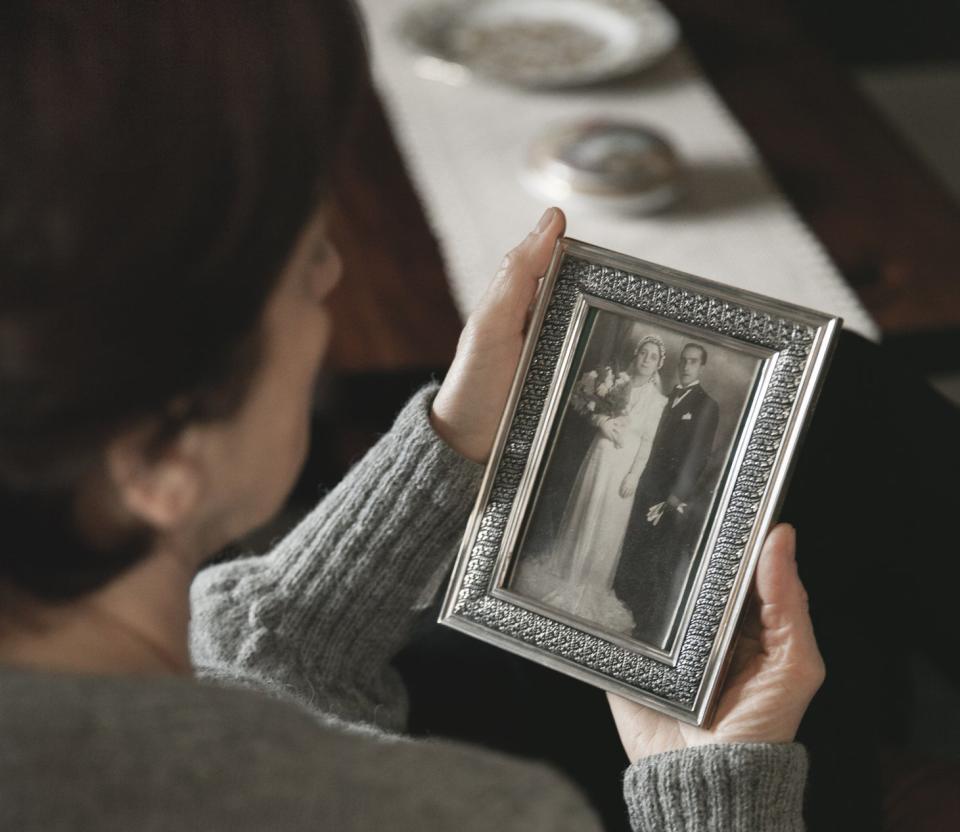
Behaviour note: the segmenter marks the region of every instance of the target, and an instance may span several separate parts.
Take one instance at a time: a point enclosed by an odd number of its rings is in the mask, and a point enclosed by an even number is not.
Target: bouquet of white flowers
[[[578,412],[586,416],[605,416],[611,418],[616,418],[625,414],[629,399],[632,380],[627,372],[615,373],[609,365],[601,369],[593,370],[584,374],[575,386],[571,395],[570,404]]]

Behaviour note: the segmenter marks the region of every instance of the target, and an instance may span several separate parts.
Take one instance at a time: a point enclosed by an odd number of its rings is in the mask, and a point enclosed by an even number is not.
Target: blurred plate
[[[631,74],[660,60],[676,45],[679,35],[675,20],[654,0],[425,0],[408,11],[397,27],[401,38],[417,55],[417,71],[424,76],[452,83],[464,83],[475,73],[501,82],[526,87],[552,88],[589,84]]]

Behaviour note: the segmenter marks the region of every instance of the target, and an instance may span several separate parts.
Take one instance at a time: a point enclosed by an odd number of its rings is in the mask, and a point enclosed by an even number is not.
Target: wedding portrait
[[[716,336],[648,315],[591,307],[566,378],[562,399],[505,587],[511,594],[525,598],[584,629],[626,638],[659,650],[670,650],[699,564],[712,510],[761,366],[761,359]]]

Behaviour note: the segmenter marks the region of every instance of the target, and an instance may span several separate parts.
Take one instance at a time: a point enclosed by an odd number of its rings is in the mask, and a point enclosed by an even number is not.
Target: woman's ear
[[[202,493],[203,471],[202,454],[197,446],[199,441],[198,432],[188,427],[158,450],[150,448],[150,432],[143,430],[133,431],[118,438],[108,447],[106,455],[107,471],[122,507],[135,518],[161,533],[172,532],[190,525],[200,509]]]

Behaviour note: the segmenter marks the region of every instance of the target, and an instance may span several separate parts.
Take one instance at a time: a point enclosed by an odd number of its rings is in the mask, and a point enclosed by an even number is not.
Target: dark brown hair
[[[689,348],[697,349],[701,355],[701,364],[706,366],[708,358],[708,353],[705,347],[698,343],[692,342],[687,342],[681,350],[681,353]]]
[[[75,531],[77,486],[100,466],[106,442],[127,427],[153,420],[169,434],[189,420],[226,417],[240,404],[257,361],[261,312],[298,234],[329,188],[333,170],[367,66],[362,35],[350,0],[165,0],[154,2],[12,2],[0,10],[0,579],[44,599],[70,599],[105,583],[146,552],[150,536],[143,528],[110,546],[95,546]]]

